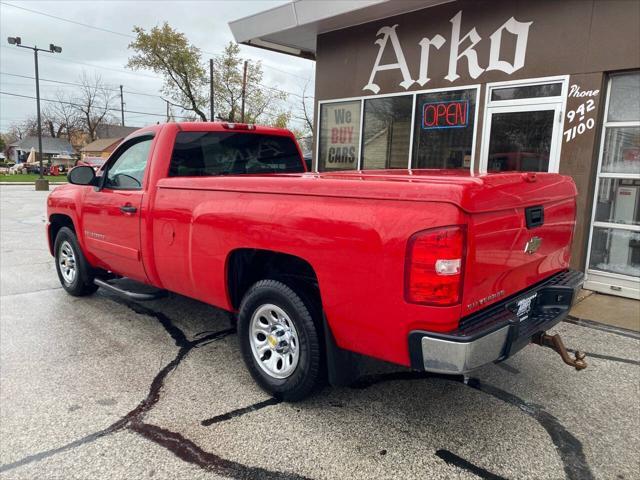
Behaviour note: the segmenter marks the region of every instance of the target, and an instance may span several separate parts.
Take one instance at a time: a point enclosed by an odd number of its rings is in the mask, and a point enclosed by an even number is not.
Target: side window
[[[148,159],[152,138],[144,138],[129,146],[119,154],[117,158],[108,168],[106,175],[104,186],[108,188],[125,189],[141,189],[143,178]]]
[[[303,161],[294,141],[288,137],[255,133],[223,132],[181,132],[177,134],[168,176],[207,176],[304,172]]]

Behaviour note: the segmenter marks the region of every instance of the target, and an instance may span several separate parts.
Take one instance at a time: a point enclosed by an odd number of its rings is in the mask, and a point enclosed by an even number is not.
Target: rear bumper
[[[462,319],[457,330],[445,334],[422,331],[414,331],[409,334],[409,350],[411,366],[415,369],[448,374],[463,374],[489,363],[503,360],[516,353],[530,343],[532,336],[549,329],[566,317],[583,282],[584,276],[581,271],[567,270],[557,274],[534,286],[507,299]],[[531,307],[528,311],[526,307],[529,302]]]

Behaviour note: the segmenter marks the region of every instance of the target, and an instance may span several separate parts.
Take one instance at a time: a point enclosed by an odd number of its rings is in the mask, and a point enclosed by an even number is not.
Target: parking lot
[[[266,396],[252,381],[241,360],[230,314],[177,295],[148,303],[134,303],[101,291],[88,298],[73,298],[61,290],[44,236],[46,192],[35,192],[31,186],[1,186],[0,191],[1,218],[0,427],[0,479],[183,478],[315,478],[347,479],[351,478],[640,479],[640,334],[589,322],[564,322],[556,328],[569,348],[586,350],[589,367],[580,373],[563,364],[553,351],[531,345],[511,360],[476,371],[467,384],[457,377],[432,376],[372,362],[359,382],[348,388],[326,388],[307,401],[294,404],[280,403]]]

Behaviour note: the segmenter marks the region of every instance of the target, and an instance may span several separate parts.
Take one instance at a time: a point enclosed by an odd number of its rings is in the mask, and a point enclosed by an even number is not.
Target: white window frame
[[[589,235],[585,268],[586,274],[584,288],[605,293],[623,296],[640,300],[640,280],[631,276],[598,270],[590,268],[591,260],[593,233],[595,228],[607,228],[640,232],[640,225],[619,224],[611,222],[596,221],[595,217],[598,197],[600,193],[600,179],[607,178],[640,180],[640,174],[606,173],[601,173],[602,162],[607,128],[634,127],[640,127],[640,121],[607,121],[609,112],[610,94],[613,75],[608,76],[607,83],[605,107],[600,142],[592,209],[589,227]]]
[[[487,83],[485,89],[485,101],[481,153],[479,161],[479,174],[487,173],[491,126],[491,120],[494,113],[535,111],[548,110],[550,105],[554,107],[555,112],[554,127],[550,149],[548,172],[558,173],[559,169],[560,158],[563,140],[564,122],[569,84],[569,75],[543,77]],[[562,83],[561,95],[550,97],[542,97],[505,100],[491,100],[492,90],[502,88],[541,85],[551,83]]]
[[[362,155],[361,155],[363,139],[364,107],[364,102],[369,99],[387,98],[401,96],[412,96],[411,129],[409,137],[410,142],[407,163],[407,169],[412,170],[412,162],[414,138],[417,96],[423,94],[437,93],[453,91],[472,90],[476,91],[473,133],[472,138],[470,172],[474,172],[478,122],[478,117],[480,101],[481,85],[479,84],[431,89],[430,89],[374,95],[367,95],[325,100],[318,101],[316,122],[317,127],[315,151],[315,160],[312,167],[312,172],[318,172],[319,155],[322,106],[326,104],[354,101],[360,101],[360,106],[359,139],[357,153],[357,170],[362,171]]]

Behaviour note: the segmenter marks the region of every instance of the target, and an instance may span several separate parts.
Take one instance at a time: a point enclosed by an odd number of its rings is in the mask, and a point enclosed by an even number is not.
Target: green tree
[[[160,27],[155,27],[147,31],[140,27],[133,27],[137,37],[128,47],[135,52],[128,60],[127,67],[135,70],[148,69],[163,76],[164,82],[162,91],[170,103],[193,113],[202,121],[206,121],[209,108],[209,64],[203,63],[201,51],[189,42],[185,35],[175,30],[166,22]],[[244,66],[245,59],[240,56],[240,46],[230,41],[222,54],[215,56],[213,77],[215,114],[217,118],[233,122],[241,121]],[[288,94],[277,89],[263,84],[263,74],[261,62],[248,61],[245,91],[245,122],[284,125],[290,120],[290,114],[283,106]]]
[[[240,57],[240,46],[230,41],[223,54],[214,59],[214,94],[216,115],[226,120],[233,122],[241,121],[242,90],[245,59]],[[275,88],[263,85],[263,76],[262,65],[260,61],[254,62],[248,61],[247,66],[247,76],[245,92],[245,115],[244,122],[249,123],[267,123],[275,125],[286,125],[289,120],[290,113],[283,111],[282,105],[287,99],[287,94]]]
[[[269,125],[278,128],[289,128],[289,124],[291,117],[291,112],[282,112],[277,114],[272,117],[271,121],[265,123]]]
[[[193,112],[203,121],[207,120],[204,110],[209,98],[205,94],[208,81],[205,69],[202,64],[200,50],[189,42],[185,35],[173,29],[166,21],[161,27],[154,27],[147,32],[141,27],[133,27],[137,38],[128,46],[136,53],[128,59],[127,67],[134,70],[147,69],[163,76],[164,82],[162,91],[174,105]]]

